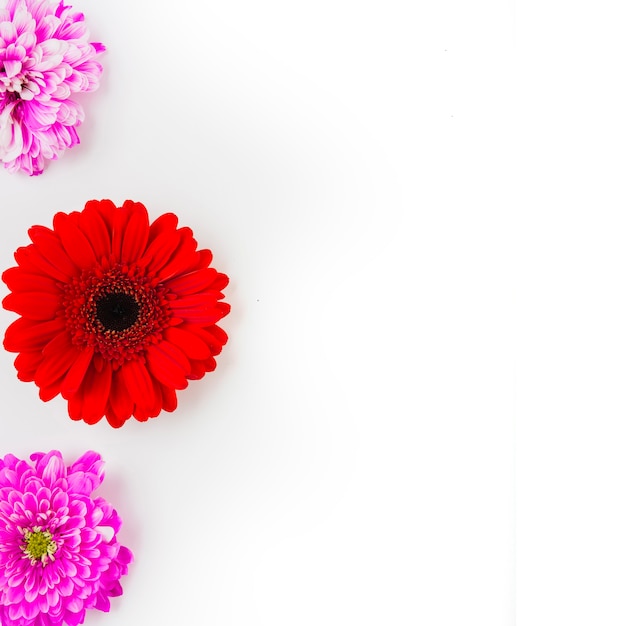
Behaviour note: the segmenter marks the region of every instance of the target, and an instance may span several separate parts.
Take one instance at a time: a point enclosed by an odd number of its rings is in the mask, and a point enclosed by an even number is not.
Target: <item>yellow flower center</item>
[[[52,534],[48,531],[43,531],[39,528],[35,528],[31,531],[25,529],[24,534],[25,544],[22,548],[33,564],[37,561],[41,561],[45,564],[49,559],[57,550],[57,544],[52,539]]]

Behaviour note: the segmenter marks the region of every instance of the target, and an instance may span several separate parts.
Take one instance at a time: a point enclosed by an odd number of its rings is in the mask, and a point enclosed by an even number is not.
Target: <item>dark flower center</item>
[[[96,302],[96,316],[99,321],[106,330],[117,331],[123,331],[132,326],[137,320],[139,316],[140,310],[139,304],[130,294],[114,292],[105,295]]]
[[[160,339],[162,333],[169,325],[169,321],[172,316],[169,304],[170,297],[164,287],[155,281],[154,277],[145,275],[142,269],[134,266],[104,265],[86,270],[66,285],[63,301],[64,315],[74,346],[92,346],[106,360],[116,362],[116,367],[131,359],[142,358],[145,348]]]

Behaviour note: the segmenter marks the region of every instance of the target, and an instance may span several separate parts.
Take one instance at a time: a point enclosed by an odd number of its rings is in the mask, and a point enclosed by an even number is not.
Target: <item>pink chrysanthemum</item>
[[[85,118],[81,105],[69,98],[74,94],[96,90],[103,67],[95,59],[106,48],[100,43],[89,43],[83,14],[75,11],[61,0],[0,0],[0,161],[12,172],[22,170],[31,175],[41,174],[45,160],[54,160],[67,148],[80,142],[76,129]]]
[[[109,597],[122,595],[119,578],[127,573],[133,554],[125,547],[120,545],[116,536],[122,522],[116,511],[101,497],[93,498],[91,494],[101,483],[104,477],[103,462],[99,454],[89,451],[67,468],[59,451],[31,454],[31,462],[8,455],[0,460],[0,624],[16,626],[75,626],[83,623],[87,609],[94,608],[108,612],[110,607]]]

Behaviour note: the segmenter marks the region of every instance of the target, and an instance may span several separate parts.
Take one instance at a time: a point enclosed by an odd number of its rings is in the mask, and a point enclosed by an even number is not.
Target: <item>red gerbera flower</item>
[[[37,225],[28,230],[32,243],[14,253],[18,266],[6,270],[1,277],[12,292],[3,301],[4,308],[22,315],[6,331],[4,345],[8,351],[19,353],[14,363],[20,380],[36,382],[41,400],[48,401],[60,393],[67,401],[70,418],[94,424],[104,416],[113,427],[120,427],[133,415],[139,422],[158,415],[161,410],[173,411],[177,404],[176,392],[215,368],[215,359],[228,339],[226,333],[215,324],[231,310],[221,299],[229,277],[209,267],[212,257],[210,250],[199,250],[190,227],[177,228],[178,218],[169,212],[150,224],[145,206],[128,200],[119,209],[109,200],[91,200],[81,212],[55,214],[52,229]]]

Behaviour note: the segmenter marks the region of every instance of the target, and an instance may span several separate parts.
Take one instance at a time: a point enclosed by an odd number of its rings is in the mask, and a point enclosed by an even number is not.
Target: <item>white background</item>
[[[613,626],[626,624],[626,211],[626,116],[626,92],[623,79],[626,56],[624,3],[602,0],[595,2],[533,2],[518,8],[519,60],[517,87],[519,138],[516,162],[517,288],[518,377],[517,458],[517,610],[519,626],[587,625],[594,624]]]
[[[626,546],[626,436],[625,165],[624,23],[617,3],[512,2],[479,0],[357,2],[353,0],[193,2],[79,1],[96,39],[108,46],[101,89],[83,99],[88,119],[79,131],[83,142],[36,179],[0,172],[4,203],[0,263],[7,268],[31,224],[51,224],[53,212],[79,210],[89,198],[143,201],[153,217],[174,210],[232,280],[225,294],[234,309],[222,324],[231,336],[214,372],[179,395],[179,410],[146,423],[129,422],[122,430],[72,423],[61,400],[40,403],[35,385],[17,382],[9,353],[0,353],[3,404],[0,437],[3,454],[60,448],[69,460],[92,447],[107,460],[107,479],[100,492],[112,501],[125,520],[120,537],[137,557],[109,616],[91,612],[87,624],[257,626],[317,625],[540,626],[626,623]],[[1,311],[3,327],[16,317]]]

